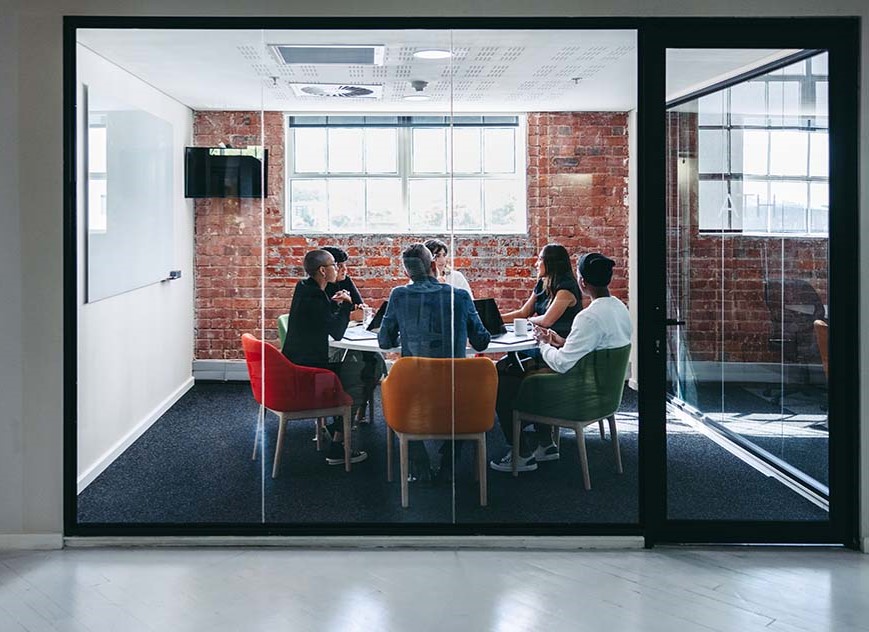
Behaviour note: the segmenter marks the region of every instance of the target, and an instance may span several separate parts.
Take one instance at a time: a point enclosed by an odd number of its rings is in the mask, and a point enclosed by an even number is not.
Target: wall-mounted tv
[[[268,194],[267,188],[267,150],[258,148],[236,149],[216,147],[187,147],[185,153],[185,198],[207,198],[211,197],[234,198],[258,198]]]

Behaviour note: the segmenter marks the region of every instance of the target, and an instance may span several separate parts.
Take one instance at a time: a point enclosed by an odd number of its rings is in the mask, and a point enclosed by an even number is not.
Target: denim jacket
[[[400,341],[402,356],[411,356],[437,358],[466,358],[466,345],[469,339],[474,350],[481,351],[488,346],[491,336],[484,326],[469,295],[466,291],[438,282],[431,276],[404,286],[393,288],[378,336],[379,347],[386,349],[396,347]],[[452,297],[454,292],[454,310],[451,319]]]

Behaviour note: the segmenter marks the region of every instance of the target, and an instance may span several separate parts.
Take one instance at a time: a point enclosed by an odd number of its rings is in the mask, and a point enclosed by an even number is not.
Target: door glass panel
[[[672,519],[791,520],[826,520],[828,515],[828,427],[821,337],[827,326],[828,200],[826,96],[819,86],[826,81],[826,52],[795,62],[786,61],[786,51],[740,50],[719,51],[678,49],[668,51],[668,91],[684,95],[668,109],[668,315],[675,324],[668,329],[668,394],[671,408],[668,423],[668,517]],[[691,100],[690,80],[679,70],[697,59],[726,76],[729,64],[738,62],[743,70],[777,56],[783,59],[779,68],[734,83],[710,95]],[[716,83],[715,73],[703,78],[707,85]]]

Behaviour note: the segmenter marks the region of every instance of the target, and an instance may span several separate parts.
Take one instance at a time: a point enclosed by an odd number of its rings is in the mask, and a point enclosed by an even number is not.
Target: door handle
[[[666,319],[665,320],[665,325],[668,326],[682,326],[686,324],[686,322],[687,321],[670,318]]]

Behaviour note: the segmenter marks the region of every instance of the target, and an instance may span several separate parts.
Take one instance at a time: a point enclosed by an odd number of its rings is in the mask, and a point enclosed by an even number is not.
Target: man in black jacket
[[[308,277],[297,283],[290,308],[287,335],[281,352],[293,363],[304,366],[328,369],[340,376],[340,363],[330,363],[328,338],[341,339],[348,325],[352,302],[350,295],[346,290],[339,290],[330,297],[326,292],[327,284],[334,283],[337,277],[337,265],[332,255],[324,250],[312,250],[305,255],[304,267]],[[327,464],[336,465],[344,463],[343,450],[342,420],[336,417],[328,427],[333,440],[326,458]],[[366,452],[353,450],[350,462],[357,463],[367,459]]]

